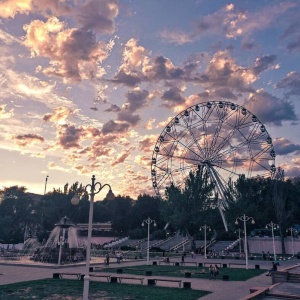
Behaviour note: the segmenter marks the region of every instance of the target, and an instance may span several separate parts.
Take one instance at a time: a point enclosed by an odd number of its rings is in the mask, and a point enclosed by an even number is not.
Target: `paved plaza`
[[[270,276],[266,276],[267,271],[271,265],[271,261],[255,261],[249,260],[249,269],[254,269],[255,265],[259,265],[261,269],[265,269],[266,273],[246,281],[223,281],[222,278],[215,280],[192,278],[185,279],[184,281],[190,281],[192,289],[196,289],[210,291],[212,293],[201,298],[201,300],[236,300],[244,298],[250,294],[250,289],[254,287],[262,287],[267,288],[272,285],[271,278]],[[10,284],[11,283],[41,279],[52,278],[53,273],[58,272],[72,272],[85,273],[85,267],[84,263],[70,266],[64,266],[58,267],[53,265],[41,264],[37,264],[33,262],[23,263],[20,262],[0,261],[0,274],[0,285]],[[283,286],[278,285],[274,288],[277,293],[283,290],[291,290],[296,293],[300,294],[299,284],[290,284],[286,286],[282,285]],[[278,269],[279,271],[297,264],[300,260],[292,259],[293,260],[282,261]],[[121,263],[122,266],[126,267],[134,265],[145,264],[144,260],[139,261],[126,261]],[[203,257],[199,257],[194,260],[198,263],[203,262],[220,263],[220,259],[204,259]],[[103,265],[103,259],[97,260],[99,261],[93,260],[91,263],[92,266],[96,266]],[[174,284],[165,282],[164,282],[159,286],[168,286],[174,288]],[[222,263],[233,263],[236,261],[234,260],[222,260]],[[116,267],[117,263],[112,263],[110,267]],[[268,296],[267,300],[272,300]],[[298,268],[300,274],[300,265]],[[137,283],[135,281],[131,283]]]

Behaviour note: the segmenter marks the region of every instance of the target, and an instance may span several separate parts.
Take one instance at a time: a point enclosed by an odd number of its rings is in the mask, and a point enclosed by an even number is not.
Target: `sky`
[[[252,0],[225,1],[221,0],[134,0],[130,1],[100,0],[0,0],[0,188],[16,185],[27,187],[29,192],[43,194],[47,177],[46,192],[77,181],[85,185],[91,183],[92,174],[102,184],[109,183],[115,194],[128,195],[134,198],[143,193],[154,194],[151,176],[151,161],[155,145],[161,133],[169,122],[179,113],[196,104],[211,101],[229,101],[246,108],[264,124],[271,136],[276,154],[276,165],[283,168],[287,177],[300,176],[300,137],[299,124],[300,102],[300,1]]]

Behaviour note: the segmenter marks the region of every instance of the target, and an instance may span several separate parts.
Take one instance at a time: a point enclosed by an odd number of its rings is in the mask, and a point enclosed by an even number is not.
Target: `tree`
[[[272,183],[272,201],[277,221],[279,226],[279,230],[282,248],[282,253],[284,254],[286,253],[285,249],[284,238],[288,220],[291,216],[291,212],[287,208],[287,203],[288,185],[285,180],[284,170],[281,168],[279,166],[273,176]]]
[[[33,202],[31,198],[26,194],[26,187],[13,186],[12,187],[4,189],[0,191],[0,207],[1,227],[3,227],[0,233],[0,239],[4,240],[9,243],[23,242],[25,226],[29,224],[32,218],[31,213],[33,209]]]
[[[270,208],[272,205],[270,191],[270,187],[271,181],[268,179],[260,177],[252,178],[247,178],[243,175],[238,178],[236,182],[229,184],[228,197],[228,209],[226,212],[227,219],[229,222],[230,231],[234,231],[236,226],[234,225],[236,218],[243,214],[254,217],[255,221],[255,227],[260,228],[264,228],[267,220],[271,219],[274,215]]]
[[[160,228],[164,226],[163,221],[161,217],[160,210],[162,202],[162,200],[158,197],[153,197],[149,195],[145,194],[141,195],[139,195],[136,201],[133,201],[133,205],[131,210],[130,219],[130,228],[135,229],[133,228],[138,228],[140,227],[142,222],[149,217],[154,220],[155,220],[156,223],[158,228]]]
[[[211,208],[210,203],[213,193],[214,185],[210,182],[208,172],[200,165],[196,173],[190,172],[188,177],[185,181],[185,186],[183,190],[173,184],[169,187],[166,188],[166,193],[167,201],[164,202],[163,211],[163,215],[166,222],[170,222],[172,224],[179,230],[186,233],[191,242],[192,249],[195,249],[195,239],[200,227],[203,223],[208,221],[207,218],[208,214],[207,213]]]
[[[130,219],[130,214],[133,202],[133,201],[129,196],[123,197],[125,196],[118,196],[111,200],[104,200],[103,202],[107,204],[107,206],[111,213],[111,219],[113,227],[118,234],[122,235],[127,234],[129,229]]]

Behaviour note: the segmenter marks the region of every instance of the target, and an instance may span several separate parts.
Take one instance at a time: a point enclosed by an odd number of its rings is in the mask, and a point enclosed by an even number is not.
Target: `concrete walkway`
[[[215,280],[191,278],[184,278],[183,281],[190,281],[192,289],[196,289],[210,291],[212,293],[201,298],[201,300],[238,300],[250,294],[250,288],[257,287],[269,287],[271,284],[271,278],[265,273],[261,275],[246,281],[223,281],[219,279]],[[85,272],[85,268],[84,264],[79,264],[75,266],[65,266],[61,267],[39,264],[37,265],[32,262],[27,264],[18,262],[0,261],[0,274],[0,285],[33,280],[52,278],[52,274],[56,272],[74,272],[83,273]],[[271,266],[271,261],[249,261],[249,269],[254,269],[257,264],[263,269],[268,270]],[[205,259],[202,257],[198,257],[194,262],[211,263],[232,263],[236,262],[235,260]],[[122,262],[121,265],[114,263],[110,265],[111,267],[124,266],[122,267],[141,264],[145,264],[145,261],[129,261],[127,262]],[[294,260],[282,261],[278,269],[281,270],[296,264],[300,262],[299,260],[293,259]],[[159,286],[164,286],[175,287],[174,283],[159,282]],[[187,258],[187,262],[193,259]],[[239,266],[240,268],[244,268],[244,266]],[[135,280],[131,283],[137,283]],[[169,278],[166,276],[160,276],[162,277]],[[143,284],[147,284],[146,280]],[[92,265],[96,263],[95,260]],[[238,261],[241,263],[244,261]],[[222,272],[222,267],[220,271]]]

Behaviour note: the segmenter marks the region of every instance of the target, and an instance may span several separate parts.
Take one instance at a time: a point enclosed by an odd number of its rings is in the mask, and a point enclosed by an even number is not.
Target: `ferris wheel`
[[[210,180],[215,185],[215,192],[218,196],[218,208],[227,232],[227,225],[224,215],[224,210],[228,207],[225,196],[226,186],[231,179],[234,183],[242,173],[248,178],[259,176],[269,176],[276,170],[275,163],[275,153],[271,138],[265,127],[255,115],[245,108],[234,103],[223,101],[211,101],[192,106],[181,112],[170,121],[161,133],[154,148],[152,156],[151,173],[153,186],[157,195],[164,198],[166,188],[173,184],[179,187],[183,187],[186,178],[191,171],[195,171],[200,167],[206,170]]]

